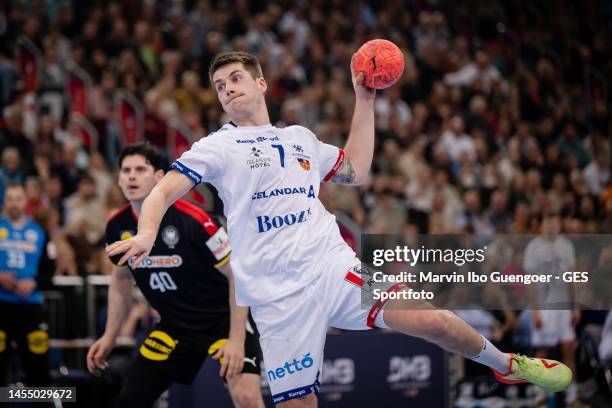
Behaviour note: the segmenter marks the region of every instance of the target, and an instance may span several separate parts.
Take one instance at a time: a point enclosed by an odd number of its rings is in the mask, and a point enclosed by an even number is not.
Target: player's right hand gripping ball
[[[369,88],[382,89],[388,88],[400,78],[404,70],[404,56],[402,52],[393,42],[382,39],[375,39],[367,42],[362,45],[356,53],[352,61],[352,70],[357,73],[364,72],[364,85]]]

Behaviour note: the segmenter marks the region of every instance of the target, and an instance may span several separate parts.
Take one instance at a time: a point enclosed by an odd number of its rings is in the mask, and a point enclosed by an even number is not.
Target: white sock
[[[474,361],[494,369],[501,374],[507,374],[509,371],[509,365],[510,357],[508,353],[503,353],[483,336],[484,344],[482,350],[475,357],[467,357]]]

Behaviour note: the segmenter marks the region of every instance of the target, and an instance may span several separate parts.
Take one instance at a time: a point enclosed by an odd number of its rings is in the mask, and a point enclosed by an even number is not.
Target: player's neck
[[[10,224],[14,227],[19,228],[24,226],[27,218],[25,214],[17,218],[15,218],[7,217],[8,220]]]
[[[239,127],[254,127],[267,125],[271,124],[268,113],[266,108],[259,110],[259,113],[252,115],[254,116],[239,118],[231,118],[234,124]]]

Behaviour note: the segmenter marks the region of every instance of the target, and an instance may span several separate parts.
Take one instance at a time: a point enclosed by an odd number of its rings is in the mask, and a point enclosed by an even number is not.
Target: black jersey
[[[192,331],[199,332],[208,330],[218,325],[220,321],[229,319],[229,291],[227,278],[216,269],[228,262],[231,250],[225,230],[219,222],[194,203],[183,200],[179,200],[167,210],[161,222],[156,240],[149,256],[135,268],[129,261],[128,265],[139,288],[152,307],[158,311],[164,323]],[[135,236],[137,228],[137,218],[129,204],[112,216],[107,223],[106,236],[107,244]],[[110,257],[115,265],[121,256]]]

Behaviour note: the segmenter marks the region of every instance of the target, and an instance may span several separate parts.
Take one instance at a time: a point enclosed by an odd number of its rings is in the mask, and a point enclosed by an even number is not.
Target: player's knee
[[[232,394],[232,399],[236,408],[260,408],[259,401],[261,400],[258,393],[246,388],[234,390]]]

